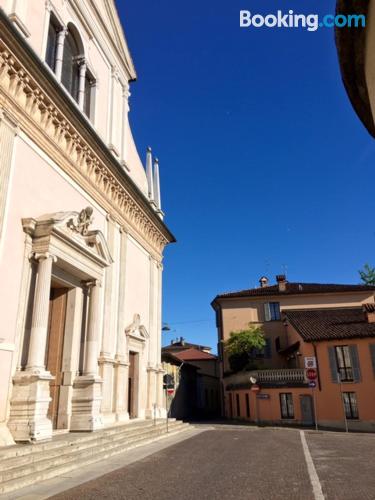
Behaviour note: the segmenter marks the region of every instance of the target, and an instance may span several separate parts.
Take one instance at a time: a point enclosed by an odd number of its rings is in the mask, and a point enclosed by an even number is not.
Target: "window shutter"
[[[357,383],[361,381],[361,375],[359,359],[357,346],[356,345],[352,345],[350,346],[349,346],[351,361],[352,362],[353,376],[354,382],[358,382]]]
[[[374,375],[375,377],[375,344],[371,344],[369,345],[371,358],[373,370]]]
[[[272,358],[272,354],[271,339],[268,338],[264,340],[266,340],[266,344],[264,348],[264,357],[268,359]]]
[[[265,303],[264,305],[264,309],[265,321],[270,321],[271,319],[270,307],[269,303]]]
[[[333,383],[337,383],[339,382],[338,377],[338,373],[336,356],[334,347],[328,347],[329,361],[331,373],[331,379]]]

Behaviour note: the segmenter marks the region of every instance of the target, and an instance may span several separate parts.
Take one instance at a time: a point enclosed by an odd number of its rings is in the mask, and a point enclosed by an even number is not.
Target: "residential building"
[[[299,423],[312,424],[315,418],[313,395],[316,399],[317,417],[321,425],[328,427],[339,427],[343,425],[343,408],[340,391],[349,394],[342,396],[350,399],[353,405],[361,399],[363,407],[359,419],[352,419],[351,428],[372,429],[375,421],[375,410],[372,393],[374,377],[371,365],[373,325],[369,311],[374,307],[375,287],[360,285],[349,285],[289,283],[284,276],[277,276],[277,285],[270,285],[264,277],[259,288],[218,295],[212,303],[217,315],[223,402],[223,413],[229,417],[237,417],[269,423]],[[244,329],[250,324],[262,326],[267,342],[266,349],[254,355],[254,366],[248,371],[233,373],[223,346],[232,332]],[[305,360],[312,357],[317,362],[317,387],[314,394],[308,384],[305,371]],[[346,368],[353,379],[344,376]],[[358,375],[361,363],[363,377]],[[340,379],[334,374],[341,371],[342,375]]]
[[[159,166],[148,149],[145,169],[138,154],[129,123],[129,88],[136,74],[114,1],[65,0],[29,1],[0,0],[0,258],[2,330],[0,336],[0,444],[48,439],[54,431],[91,431],[131,418],[148,418],[165,415],[161,358],[161,298],[163,249],[175,239],[163,221],[160,196]]]
[[[370,134],[375,138],[375,64],[373,56],[375,45],[375,2],[372,0],[337,0],[336,5],[336,11],[337,15],[351,16],[354,14],[361,15],[365,18],[365,28],[360,22],[358,27],[338,27],[335,29],[336,43],[342,79],[349,98],[354,109],[360,119]]]
[[[190,393],[185,395],[190,401],[190,408],[188,413],[191,417],[198,418],[211,418],[219,415],[220,407],[220,393],[219,370],[219,365],[217,356],[211,354],[211,348],[187,342],[181,338],[162,348],[162,360],[166,359],[171,356],[180,362],[180,367],[193,367],[195,370],[195,385],[189,383]],[[183,371],[180,372],[182,377]]]

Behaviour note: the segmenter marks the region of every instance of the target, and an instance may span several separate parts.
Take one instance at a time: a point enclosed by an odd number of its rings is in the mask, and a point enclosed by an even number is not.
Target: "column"
[[[89,289],[89,308],[87,334],[85,345],[85,351],[83,375],[88,376],[96,377],[98,373],[99,335],[99,319],[100,291],[100,283],[97,279],[86,283],[86,285]]]
[[[78,104],[81,111],[83,111],[84,107],[85,97],[85,86],[86,78],[87,64],[83,61],[82,61],[79,67],[79,79],[78,100]]]
[[[35,373],[43,373],[45,370],[45,358],[48,330],[49,308],[49,303],[51,283],[52,265],[56,258],[48,253],[43,254],[35,254],[34,257],[38,262],[37,279],[34,301],[28,358],[26,370]]]
[[[56,77],[58,81],[61,81],[62,74],[63,56],[64,48],[64,44],[65,38],[68,32],[67,28],[63,28],[58,34],[57,38],[56,57],[55,71]]]
[[[2,110],[0,108],[0,152],[1,150],[0,159],[0,241],[1,241],[4,228],[5,216],[7,199],[8,195],[12,161],[13,156],[14,144],[16,133],[16,126],[8,122]]]
[[[72,431],[84,431],[89,432],[103,427],[103,421],[101,412],[102,394],[102,381],[98,373],[98,360],[100,337],[100,282],[96,280],[84,283],[89,289],[89,305],[87,331],[85,345],[85,353],[83,369],[83,375],[76,378],[73,384],[70,429]]]
[[[55,257],[47,253],[42,254],[34,254],[34,258],[38,262],[37,279],[35,289],[27,367],[25,371],[17,371],[13,379],[13,387],[10,405],[10,412],[8,427],[16,441],[24,442],[44,440],[52,437],[52,421],[47,417],[50,400],[50,381],[54,379],[45,368],[45,358],[48,329],[49,307],[52,267]]]

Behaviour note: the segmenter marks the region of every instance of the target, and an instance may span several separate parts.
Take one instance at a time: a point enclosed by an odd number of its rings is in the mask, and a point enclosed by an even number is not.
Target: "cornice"
[[[73,179],[89,193],[120,225],[125,227],[139,239],[160,256],[166,244],[176,241],[174,237],[152,208],[144,195],[112,155],[107,147],[50,71],[12,25],[0,7],[0,104],[25,133]]]

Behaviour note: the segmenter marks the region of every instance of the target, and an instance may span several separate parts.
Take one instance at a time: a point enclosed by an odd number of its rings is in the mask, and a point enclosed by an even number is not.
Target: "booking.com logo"
[[[260,14],[253,14],[247,10],[240,10],[240,27],[245,28],[258,28],[262,27],[273,28],[303,28],[309,31],[316,31],[320,28],[342,28],[347,27],[351,28],[366,27],[366,19],[365,15],[354,14],[346,15],[341,14],[337,15],[328,14],[319,19],[319,14],[296,14],[293,10],[289,10],[287,14],[280,10],[273,14],[262,15]]]

